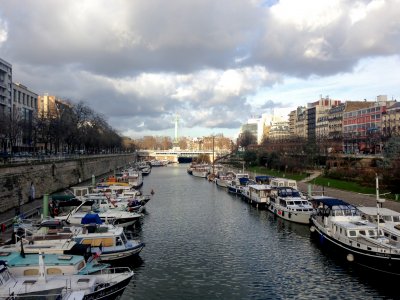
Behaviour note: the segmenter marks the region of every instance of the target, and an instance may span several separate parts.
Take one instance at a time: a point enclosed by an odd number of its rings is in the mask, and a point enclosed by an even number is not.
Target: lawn
[[[252,167],[248,169],[250,172],[255,173],[261,175],[269,175],[277,177],[282,177],[290,179],[295,179],[293,180],[299,181],[307,177],[308,177],[309,174],[304,172],[305,173],[287,173],[280,171],[276,170],[268,169],[264,167]]]
[[[317,185],[330,187],[348,191],[355,192],[363,194],[368,194],[375,195],[376,191],[375,187],[371,187],[363,186],[355,182],[334,179],[321,176],[320,176],[309,182]],[[390,198],[389,195],[385,195],[385,197]],[[381,193],[385,193],[385,191],[380,191]]]

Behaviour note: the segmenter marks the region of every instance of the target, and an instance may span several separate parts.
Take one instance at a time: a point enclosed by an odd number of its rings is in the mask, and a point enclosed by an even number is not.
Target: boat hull
[[[268,210],[277,216],[285,220],[301,224],[310,224],[310,220],[311,214],[307,214],[299,212],[294,212],[283,209],[280,207],[275,206],[274,204],[270,203],[268,206]]]
[[[393,275],[400,275],[400,254],[387,254],[359,249],[337,240],[325,233],[312,218],[312,224],[310,228],[312,235],[318,242],[325,251],[329,251],[333,254],[339,257],[350,264],[356,264],[369,269]]]
[[[84,296],[83,300],[112,299],[118,299],[123,293],[126,287],[129,283],[132,277],[133,277],[133,273],[131,276],[118,283],[113,285]]]
[[[110,252],[104,251],[102,252],[99,259],[102,262],[114,262],[120,260],[121,260],[135,256],[139,254],[144,247],[144,243],[142,243],[134,247],[129,249],[125,249],[121,251],[108,251]]]

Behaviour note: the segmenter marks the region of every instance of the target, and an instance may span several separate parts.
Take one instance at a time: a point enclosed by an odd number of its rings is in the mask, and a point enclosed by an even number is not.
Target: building
[[[296,109],[296,119],[294,129],[294,136],[298,138],[302,138],[306,139],[307,137],[307,112],[306,107],[302,106]]]
[[[34,151],[33,138],[33,118],[37,115],[38,101],[38,95],[30,90],[25,86],[19,83],[13,83],[13,96],[12,107],[13,113],[20,125],[20,133],[17,137],[14,147],[13,152],[26,151]]]
[[[12,114],[12,65],[4,60],[0,58],[0,152],[6,152],[10,151],[11,143],[9,137],[8,126],[7,122],[10,122]]]
[[[395,102],[394,104],[388,107],[387,107],[386,111],[382,115],[382,134],[384,139],[387,140],[394,136],[400,136],[400,104],[399,102]]]
[[[57,97],[52,95],[44,94],[43,96],[39,96],[38,99],[38,114],[39,116],[48,117],[54,117],[59,115],[61,111],[65,108],[71,107],[71,105],[67,102]]]
[[[6,113],[11,114],[12,110],[12,102],[11,104],[12,96],[12,65],[9,63],[5,61],[0,58],[0,113]]]
[[[382,149],[382,122],[383,117],[386,113],[386,108],[394,104],[394,101],[379,101],[375,102],[370,102],[372,107],[359,109],[343,113],[343,149],[344,153],[380,153]],[[378,99],[384,99],[383,97]]]
[[[280,141],[286,140],[291,137],[290,130],[290,126],[288,121],[274,121],[276,122],[272,122],[271,127],[269,131],[269,137],[271,140]]]
[[[336,100],[330,99],[328,95],[324,98],[321,96],[320,100],[308,104],[307,107],[306,121],[307,125],[307,139],[310,141],[315,141],[317,138],[320,139],[326,136],[328,131],[327,128],[327,117],[329,109],[340,104],[341,102],[340,100]],[[322,122],[324,124],[318,124]]]

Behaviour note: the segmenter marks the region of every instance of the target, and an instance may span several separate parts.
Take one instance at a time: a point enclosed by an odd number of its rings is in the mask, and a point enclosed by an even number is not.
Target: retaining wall
[[[116,155],[109,156],[84,157],[72,160],[42,162],[42,163],[33,162],[21,165],[16,165],[2,166],[0,169],[0,213],[19,206],[19,203],[23,204],[27,202],[29,198],[30,185],[32,181],[35,187],[35,198],[40,198],[45,194],[50,194],[70,187],[77,184],[81,181],[85,181],[91,179],[92,175],[99,176],[125,166],[136,159],[135,154]]]

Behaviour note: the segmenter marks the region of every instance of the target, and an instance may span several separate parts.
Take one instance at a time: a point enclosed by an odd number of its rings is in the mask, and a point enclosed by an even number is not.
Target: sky
[[[147,135],[174,136],[174,118],[179,115],[179,135],[195,137],[221,133],[228,137],[237,136],[240,126],[253,116],[269,113],[285,117],[295,108],[318,100],[321,96],[341,100],[375,100],[378,95],[387,95],[389,99],[400,99],[400,0],[168,0],[69,0],[0,0],[0,57],[13,65],[13,82],[19,82],[40,95],[47,93],[76,103],[82,101],[106,118],[109,124],[122,135],[137,138]]]

